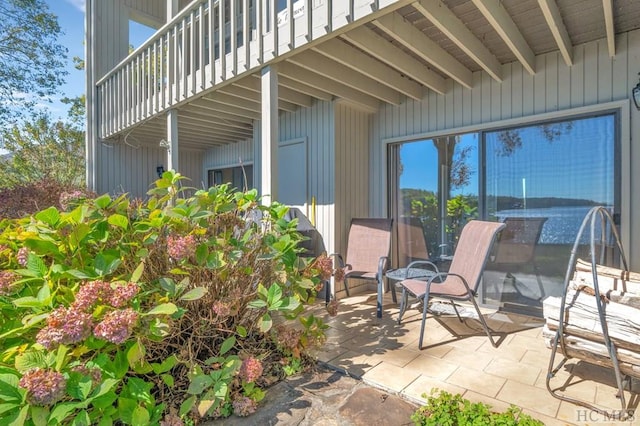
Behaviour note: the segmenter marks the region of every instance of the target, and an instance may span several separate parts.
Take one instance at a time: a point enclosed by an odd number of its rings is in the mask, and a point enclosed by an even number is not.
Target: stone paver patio
[[[383,319],[375,317],[375,293],[367,293],[340,300],[340,313],[335,317],[328,317],[321,305],[317,309],[317,315],[322,316],[330,327],[327,331],[328,341],[316,355],[319,361],[361,380],[367,384],[401,396],[420,405],[424,400],[421,395],[436,388],[459,394],[472,401],[489,403],[495,410],[506,410],[511,403],[519,406],[527,413],[549,425],[624,424],[640,424],[640,419],[623,422],[615,422],[587,409],[555,398],[547,391],[545,381],[551,350],[545,347],[542,335],[543,319],[492,310],[484,312],[490,327],[499,333],[501,339],[497,349],[492,346],[476,319],[468,318],[462,323],[453,315],[428,316],[424,350],[418,348],[421,313],[418,309],[408,310],[400,326],[396,322],[398,310],[389,293],[385,294]],[[612,409],[620,409],[613,373],[608,370],[571,359],[552,380],[552,386],[561,387],[570,395]],[[638,395],[627,393],[627,400],[638,406]],[[632,388],[637,391],[635,381]]]

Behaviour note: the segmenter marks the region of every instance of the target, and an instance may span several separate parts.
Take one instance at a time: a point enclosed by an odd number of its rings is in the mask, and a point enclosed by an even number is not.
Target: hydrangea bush
[[[260,206],[256,191],[234,192],[224,185],[194,192],[190,198],[181,197],[181,175],[167,171],[149,192],[148,202],[131,201],[124,195],[113,199],[107,195],[91,199],[65,200],[66,211],[52,207],[22,219],[5,219],[0,222],[0,409],[0,424],[34,425],[83,424],[179,425],[197,423],[205,417],[245,416],[255,412],[267,386],[304,362],[306,350],[324,341],[324,323],[304,310],[313,301],[322,279],[331,274],[331,263],[321,259],[311,261],[298,257],[300,236],[295,230],[296,222],[285,221],[285,205]]]

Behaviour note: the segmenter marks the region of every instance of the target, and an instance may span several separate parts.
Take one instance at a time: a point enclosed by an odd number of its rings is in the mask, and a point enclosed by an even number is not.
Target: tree
[[[57,93],[67,74],[64,68],[68,50],[56,41],[61,32],[56,15],[50,12],[44,0],[0,0],[0,125],[5,125],[9,122],[13,122],[25,112],[30,110],[39,102],[48,101],[49,97]]]
[[[85,174],[84,143],[84,131],[73,122],[55,121],[47,114],[42,113],[22,123],[2,132],[0,146],[10,153],[0,163],[0,188],[8,188],[29,183],[39,182],[44,180],[57,182],[62,185],[75,186],[83,186]]]

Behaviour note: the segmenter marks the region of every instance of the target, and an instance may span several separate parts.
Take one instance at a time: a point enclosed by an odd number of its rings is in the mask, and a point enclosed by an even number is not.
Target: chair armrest
[[[384,271],[387,269],[386,267],[388,263],[389,259],[387,256],[383,256],[379,258],[378,267],[378,277],[382,279]]]
[[[327,256],[334,259],[334,267],[336,267],[336,262],[338,267],[342,268],[346,266],[344,262],[344,260],[341,254],[337,253],[333,253]]]
[[[441,279],[436,284],[442,283],[447,277],[451,276],[456,277],[460,279],[467,290],[471,295],[476,296],[476,291],[471,290],[465,278],[461,275],[456,273],[444,272],[440,272],[427,280],[427,288],[428,290],[435,279]]]
[[[424,265],[429,266],[436,272],[436,274],[440,273],[437,266],[434,262],[425,260],[421,260],[423,261],[414,261],[408,264],[406,268],[407,272],[411,269],[416,267],[420,265]],[[419,268],[422,269],[427,269],[425,268]]]

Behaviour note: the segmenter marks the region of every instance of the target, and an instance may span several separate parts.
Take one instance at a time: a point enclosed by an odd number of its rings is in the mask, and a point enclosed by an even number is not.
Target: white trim
[[[384,145],[401,142],[406,142],[427,139],[432,139],[437,137],[477,132],[489,130],[495,130],[504,127],[510,127],[539,122],[553,120],[570,116],[604,112],[608,110],[612,110],[619,109],[623,112],[629,109],[629,99],[615,101],[575,108],[566,109],[540,114],[535,114],[509,119],[493,121],[460,127],[454,127],[436,131],[417,134],[400,136],[381,139]]]
[[[204,166],[205,172],[207,172],[213,170],[225,169],[229,168],[240,167],[254,164],[253,160],[245,162],[239,163],[241,162],[231,163],[225,163],[224,165],[220,165],[216,166],[206,165]]]

